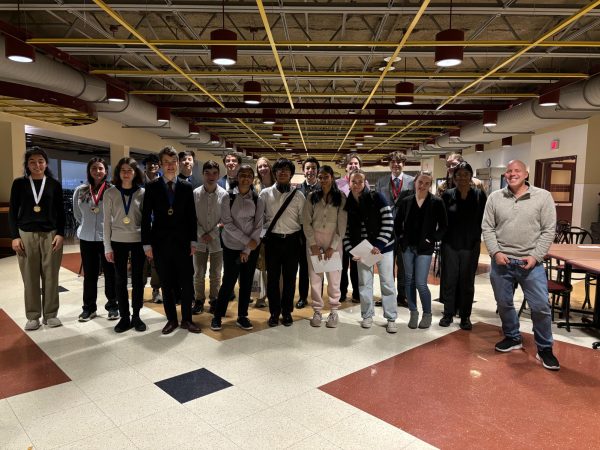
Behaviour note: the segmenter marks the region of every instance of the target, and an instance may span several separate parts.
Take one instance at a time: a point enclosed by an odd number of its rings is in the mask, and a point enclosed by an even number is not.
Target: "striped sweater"
[[[343,240],[345,251],[349,251],[363,240],[366,239],[374,246],[378,248],[383,254],[393,250],[394,246],[394,221],[392,211],[390,207],[383,196],[378,192],[366,190],[360,195],[358,203],[352,194],[348,197],[345,207],[348,213],[348,223],[345,236]]]

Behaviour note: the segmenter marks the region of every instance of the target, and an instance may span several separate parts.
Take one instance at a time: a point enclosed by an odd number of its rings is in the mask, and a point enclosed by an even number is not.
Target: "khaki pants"
[[[198,251],[194,255],[193,259],[194,265],[194,281],[195,299],[204,302],[206,298],[205,287],[205,277],[208,265],[209,267],[209,301],[214,302],[217,298],[221,282],[221,276],[223,264],[223,252],[221,251],[211,253]],[[210,266],[208,263],[210,258]]]
[[[25,250],[25,256],[18,256],[18,261],[24,285],[24,293],[26,316],[27,320],[37,320],[42,316],[47,319],[56,317],[59,307],[58,278],[63,249],[52,252],[52,241],[57,231],[45,232],[27,232],[18,230]]]

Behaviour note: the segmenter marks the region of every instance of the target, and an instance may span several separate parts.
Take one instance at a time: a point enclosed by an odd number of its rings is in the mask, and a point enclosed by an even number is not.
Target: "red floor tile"
[[[32,340],[4,311],[0,309],[0,399],[70,381],[70,379]]]
[[[494,344],[502,337],[499,327],[477,323],[472,332],[457,331],[323,386],[322,390],[414,435],[431,444],[444,449],[463,448],[597,448],[600,441],[600,351],[564,343],[556,342],[554,350],[561,363],[560,372],[546,371],[535,359],[535,346],[532,335],[524,334],[524,350],[503,354],[494,351]]]
[[[79,274],[81,266],[81,258],[80,253],[64,253],[62,257],[61,264],[62,267],[67,269],[77,274]],[[83,270],[81,270],[81,274],[83,277]]]

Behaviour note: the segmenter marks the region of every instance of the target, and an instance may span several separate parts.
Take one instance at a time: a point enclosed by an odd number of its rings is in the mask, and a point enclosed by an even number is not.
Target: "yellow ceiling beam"
[[[397,47],[398,41],[301,41],[293,40],[276,42],[251,40],[239,40],[235,41],[202,39],[195,40],[183,39],[155,39],[146,41],[150,44],[158,47],[167,46],[191,47],[196,46],[214,46],[235,45],[241,47],[274,47],[278,48],[301,47],[326,47],[330,48],[349,47],[365,47],[390,48]],[[531,45],[536,41],[514,40],[491,40],[469,41],[443,41],[417,40],[404,43],[405,48],[446,46],[481,47],[526,47]],[[31,38],[26,42],[33,45],[90,45],[99,46],[104,45],[127,46],[139,46],[143,44],[134,39],[106,39],[84,38]],[[555,41],[547,40],[535,45],[539,47],[600,47],[600,41]]]
[[[461,95],[461,98],[478,99],[504,99],[527,98],[538,98],[538,93],[482,93]],[[297,93],[291,92],[292,97],[317,98],[356,98],[369,97],[371,93],[331,93],[303,92]],[[194,91],[158,90],[133,90],[128,93],[132,95],[156,95],[179,96],[198,96],[207,95],[200,92]],[[424,93],[414,94],[414,98],[427,98],[431,99],[450,98],[455,94],[446,92],[438,92],[436,93]],[[221,91],[213,91],[214,95],[225,97],[239,97],[243,96],[243,92]],[[263,92],[259,93],[264,97],[287,97],[288,93]],[[384,93],[379,92],[372,95],[372,97],[385,98],[394,98],[396,94],[392,92]],[[285,108],[284,103],[280,108]],[[349,115],[349,119],[354,118]]]
[[[477,78],[484,74],[480,72],[438,72],[395,71],[388,74],[387,78],[419,78],[428,79],[435,78],[439,79],[452,78]],[[517,79],[546,78],[556,79],[563,78],[588,78],[589,74],[577,72],[567,72],[563,73],[555,72],[526,73],[516,72],[499,72],[489,77],[494,79],[501,78]],[[163,77],[182,77],[179,72],[172,70],[129,70],[107,69],[90,70],[90,74],[99,75]],[[380,78],[380,73],[367,73],[351,71],[343,72],[295,71],[286,73],[286,77],[300,77],[304,76],[318,78],[342,77],[347,78]],[[193,77],[213,77],[217,78],[251,76],[257,77],[278,75],[276,71],[255,71],[239,70],[237,71],[190,71],[186,74]]]

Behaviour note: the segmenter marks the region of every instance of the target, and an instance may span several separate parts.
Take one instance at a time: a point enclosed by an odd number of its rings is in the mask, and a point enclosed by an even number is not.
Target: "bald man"
[[[547,278],[542,262],[554,238],[556,217],[555,205],[551,194],[547,191],[530,185],[526,180],[529,175],[527,167],[522,161],[513,160],[508,163],[505,175],[507,186],[490,194],[485,209],[482,225],[483,238],[492,259],[490,278],[502,324],[504,339],[495,345],[495,351],[506,352],[523,348],[522,339],[519,329],[519,319],[513,303],[514,283],[518,282],[531,309],[534,337],[537,348],[537,358],[547,370],[560,370],[560,365],[552,351],[553,339],[551,327],[551,312],[548,300]]]

